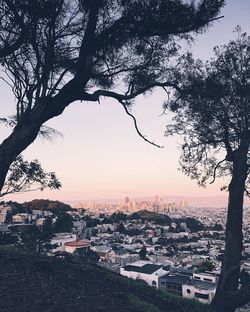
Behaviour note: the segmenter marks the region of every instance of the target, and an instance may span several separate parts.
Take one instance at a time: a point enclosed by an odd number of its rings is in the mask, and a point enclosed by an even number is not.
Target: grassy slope
[[[118,312],[205,312],[212,311],[211,308],[197,303],[172,296],[166,296],[161,292],[146,286],[143,282],[133,281],[110,272],[96,266],[87,264],[81,265],[44,257],[40,257],[14,252],[5,251],[0,248],[0,312],[8,312],[76,312],[80,311],[93,312]]]

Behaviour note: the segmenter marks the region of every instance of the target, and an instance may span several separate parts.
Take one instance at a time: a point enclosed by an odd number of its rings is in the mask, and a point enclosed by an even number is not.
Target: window
[[[157,285],[156,281],[152,281],[152,285],[155,286]]]
[[[161,286],[165,286],[165,282],[163,281],[161,281]]]
[[[206,278],[204,278],[204,281],[207,281],[212,282],[212,279]]]
[[[192,292],[190,291],[192,290],[188,289],[185,291],[189,294]]]
[[[194,276],[194,279],[200,280],[201,278],[198,276]]]
[[[209,299],[209,295],[208,294],[204,294],[195,292],[195,296],[196,298],[205,299]]]
[[[178,285],[171,284],[167,284],[167,288],[168,290],[172,290],[178,292],[182,292],[182,286]]]

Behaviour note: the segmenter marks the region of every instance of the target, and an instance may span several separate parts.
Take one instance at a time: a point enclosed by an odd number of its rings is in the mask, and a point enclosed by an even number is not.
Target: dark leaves
[[[54,172],[45,172],[38,161],[39,160],[34,160],[30,162],[24,160],[22,156],[18,156],[9,169],[9,173],[6,179],[1,195],[2,196],[13,193],[24,192],[38,190],[44,190],[45,188],[54,189],[59,189],[61,186],[61,184]]]
[[[250,38],[244,33],[239,33],[237,39],[222,47],[215,47],[215,58],[203,64],[199,61],[195,61],[187,54],[183,75],[180,79],[182,91],[178,92],[164,104],[164,109],[168,109],[175,114],[172,120],[172,124],[167,126],[166,135],[181,134],[185,140],[182,145],[181,166],[182,171],[193,179],[196,179],[200,185],[204,185],[210,177],[231,175],[232,171],[231,163],[233,162],[235,153],[240,148],[242,141],[249,137],[250,111],[250,98],[249,94],[250,86],[250,56],[249,52],[250,46]],[[219,163],[224,157],[227,163]]]

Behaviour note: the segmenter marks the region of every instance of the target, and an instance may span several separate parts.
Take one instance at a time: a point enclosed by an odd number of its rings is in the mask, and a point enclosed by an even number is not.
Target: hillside
[[[154,221],[159,224],[162,224],[169,225],[171,222],[172,221],[170,217],[164,214],[154,212],[146,210],[141,210],[134,213],[129,216],[129,219],[138,219],[150,221]]]
[[[204,312],[211,311],[210,308],[192,301],[187,301],[180,298],[168,297],[162,293],[147,286],[143,283],[133,281],[110,272],[91,264],[80,264],[76,262],[68,262],[51,258],[17,253],[0,249],[0,312],[7,312],[79,312],[118,312],[181,312],[185,311],[192,312]]]

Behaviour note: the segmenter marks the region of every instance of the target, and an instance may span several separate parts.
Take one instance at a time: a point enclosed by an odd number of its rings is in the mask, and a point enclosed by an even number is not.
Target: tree
[[[0,53],[1,63],[6,75],[4,79],[11,87],[16,99],[16,116],[0,119],[12,128],[12,132],[0,145],[0,191],[3,186],[10,166],[20,153],[26,149],[40,133],[48,137],[52,132],[43,126],[45,122],[63,113],[64,109],[74,101],[99,101],[101,97],[109,97],[117,100],[124,110],[133,120],[137,132],[148,142],[152,143],[140,133],[135,119],[129,109],[134,98],[146,92],[150,92],[156,87],[174,86],[176,81],[174,73],[179,70],[171,64],[178,56],[178,39],[191,40],[191,32],[200,32],[208,27],[217,18],[219,10],[224,4],[223,0],[178,1],[166,0],[138,0],[134,1],[120,0],[40,0],[32,1],[2,0],[1,5]],[[116,93],[118,84],[123,87],[124,93]]]
[[[86,248],[82,249],[76,249],[73,254],[73,258],[76,258],[74,259],[80,262],[78,263],[96,263],[98,262],[100,258],[98,254],[89,248],[85,249]]]
[[[188,229],[192,232],[197,232],[203,230],[204,227],[203,226],[201,222],[193,218],[189,217],[187,218],[186,218],[184,222],[186,222],[187,226]]]
[[[121,212],[114,212],[110,217],[110,218],[112,221],[112,223],[119,223],[121,221],[125,221],[127,219],[127,215]]]
[[[49,229],[48,225],[50,221],[47,221],[47,225],[43,228],[40,230],[36,225],[32,226],[31,226],[25,231],[20,234],[21,243],[25,250],[39,255],[43,254],[45,255],[49,252],[54,248],[56,248],[57,244],[51,244],[51,239],[53,238],[53,234],[50,226],[50,228]]]
[[[61,185],[54,172],[45,172],[38,161],[39,160],[34,160],[30,162],[24,160],[20,154],[16,159],[11,165],[0,195],[0,197],[10,194],[16,193],[20,193],[39,190],[44,190],[45,188],[56,189],[60,189]]]
[[[246,286],[250,284],[250,273],[243,268],[240,273],[240,283],[242,286]]]
[[[33,210],[50,211],[54,213],[55,214],[62,213],[60,212],[72,211],[72,207],[69,205],[59,201],[54,201],[46,199],[35,199],[31,201],[23,203],[23,206],[28,209],[32,211]]]
[[[204,261],[200,267],[198,267],[197,272],[203,272],[212,271],[214,268],[214,264],[210,261]]]
[[[148,260],[147,256],[146,258],[147,251],[146,246],[143,246],[141,250],[139,252],[139,256],[141,260]]]
[[[26,42],[27,42],[29,30],[29,25],[31,20],[26,17],[22,16],[22,8],[25,6],[19,1],[1,0],[0,9],[0,27],[1,31],[0,46],[0,58],[6,57],[17,50]]]
[[[175,113],[173,120],[173,124],[167,127],[166,135],[180,134],[185,138],[182,146],[181,167],[184,173],[192,178],[198,180],[199,185],[205,185],[210,177],[212,184],[217,176],[228,176],[231,180],[227,187],[229,194],[224,257],[218,286],[214,302],[218,311],[225,311],[230,312],[250,300],[250,288],[242,288],[238,290],[240,269],[242,254],[243,237],[242,233],[243,203],[244,194],[250,195],[247,189],[249,180],[250,112],[250,37],[243,33],[237,28],[238,38],[222,48],[215,47],[215,57],[204,65],[199,61],[192,60],[191,56],[188,57],[186,70],[187,74],[182,83],[181,90],[164,106]]]
[[[117,231],[122,234],[126,234],[127,232],[126,228],[125,227],[123,222],[120,222],[119,227],[118,225]]]
[[[66,232],[70,232],[72,231],[73,223],[72,218],[68,213],[62,212],[57,216],[57,217],[56,221],[54,225],[54,231],[55,233]]]

